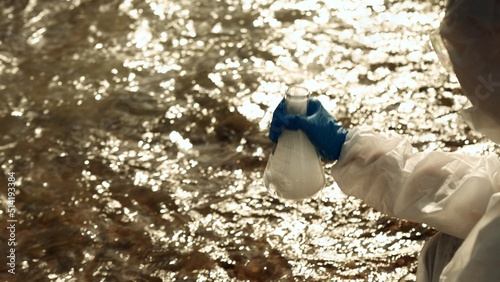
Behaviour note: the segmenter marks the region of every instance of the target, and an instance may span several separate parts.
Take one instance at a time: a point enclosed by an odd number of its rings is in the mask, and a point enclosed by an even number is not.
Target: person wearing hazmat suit
[[[332,169],[332,175],[343,192],[361,199],[367,204],[388,215],[428,225],[440,231],[426,242],[420,255],[417,271],[417,281],[500,281],[500,162],[497,155],[489,155],[480,157],[450,152],[417,152],[406,139],[396,136],[386,137],[365,126],[346,130],[325,110],[319,101],[312,99],[308,102],[307,116],[287,115],[284,100],[280,103],[274,112],[268,137],[276,143],[283,129],[304,131],[325,161],[336,161]],[[461,111],[461,115],[473,128],[500,145],[500,1],[484,0],[450,0],[446,5],[446,12],[439,30],[440,36],[448,53],[450,62],[464,92],[473,106]]]

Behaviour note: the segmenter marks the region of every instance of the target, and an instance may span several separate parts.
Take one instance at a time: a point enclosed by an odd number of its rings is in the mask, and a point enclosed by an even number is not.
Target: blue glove
[[[274,142],[277,142],[279,137],[284,129],[293,130],[302,130],[308,137],[311,142],[316,148],[320,156],[326,161],[331,161],[338,160],[342,146],[345,141],[348,131],[336,123],[335,119],[330,115],[318,100],[308,100],[307,112],[307,116],[293,115],[287,115],[285,99],[283,99],[277,107],[274,112],[269,134],[269,139]]]

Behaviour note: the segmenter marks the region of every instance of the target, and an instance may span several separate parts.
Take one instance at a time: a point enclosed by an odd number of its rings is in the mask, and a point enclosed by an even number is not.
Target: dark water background
[[[437,28],[444,1],[395,1],[175,0],[4,0],[0,2],[0,162],[3,172],[0,178],[1,227],[7,226],[7,173],[16,172],[16,275],[6,273],[8,229],[1,228],[2,281],[271,281],[413,281],[419,247],[434,231],[426,226],[390,218],[341,193],[329,175],[327,188],[313,199],[295,203],[273,198],[263,186],[262,175],[271,145],[266,136],[271,112],[288,84],[301,82],[308,86],[346,128],[367,124],[381,132],[396,131],[408,137],[419,150],[461,150],[480,155],[497,149],[465,126],[455,112],[466,102],[455,79],[441,67],[427,40],[430,32]]]

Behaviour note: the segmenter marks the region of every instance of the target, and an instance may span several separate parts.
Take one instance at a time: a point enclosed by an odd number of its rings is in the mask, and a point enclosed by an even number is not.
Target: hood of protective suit
[[[442,40],[448,52],[451,65],[460,83],[465,94],[472,103],[472,107],[461,111],[461,115],[473,129],[483,134],[496,143],[500,145],[500,1],[488,0],[450,0],[447,4],[445,16],[439,30]]]

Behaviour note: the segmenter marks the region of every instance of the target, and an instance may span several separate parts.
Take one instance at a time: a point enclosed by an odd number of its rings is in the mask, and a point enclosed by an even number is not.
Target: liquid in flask
[[[325,177],[322,164],[319,156],[314,146],[303,131],[299,130],[286,130],[285,128],[280,136],[270,156],[264,172],[264,185],[275,195],[287,199],[297,200],[311,197],[319,191],[325,186]],[[307,104],[309,97],[309,93],[307,89],[297,86],[288,88],[285,99],[287,114],[307,115]]]

